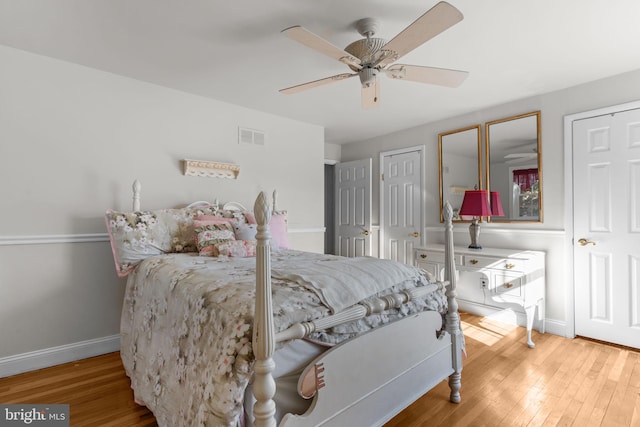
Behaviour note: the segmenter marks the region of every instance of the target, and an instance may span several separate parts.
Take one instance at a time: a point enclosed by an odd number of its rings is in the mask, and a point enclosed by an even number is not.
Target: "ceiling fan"
[[[524,152],[512,153],[504,155],[505,163],[509,164],[519,163],[531,161],[538,158],[538,153],[537,148],[532,148],[532,152]]]
[[[282,89],[280,93],[291,94],[356,76],[359,76],[362,87],[362,108],[367,109],[379,106],[379,86],[377,78],[380,73],[392,78],[457,88],[469,74],[465,71],[393,63],[400,58],[424,43],[462,20],[463,16],[459,10],[445,2],[439,2],[388,42],[383,39],[374,37],[379,27],[379,22],[372,18],[362,19],[356,22],[356,29],[365,38],[351,43],[343,50],[322,38],[300,26],[294,26],[281,31],[288,37],[314,50],[341,62],[349,66],[353,73],[344,73]]]

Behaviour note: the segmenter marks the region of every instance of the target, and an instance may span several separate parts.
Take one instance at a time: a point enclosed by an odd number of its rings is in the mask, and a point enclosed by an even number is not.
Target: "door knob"
[[[362,234],[366,236],[367,236],[371,233],[369,231],[365,229],[366,230],[363,230]]]
[[[414,232],[409,235],[416,238],[421,236],[420,235],[418,232]]]
[[[593,241],[591,241],[584,238],[582,238],[578,240],[578,242],[581,246],[585,246],[590,244],[595,246],[597,244]]]

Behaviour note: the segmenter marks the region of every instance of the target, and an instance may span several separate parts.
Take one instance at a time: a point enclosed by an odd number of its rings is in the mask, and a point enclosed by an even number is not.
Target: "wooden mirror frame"
[[[464,194],[464,190],[471,189],[482,189],[482,164],[481,159],[482,153],[481,124],[470,126],[445,132],[438,134],[439,186],[440,218],[440,222],[444,222],[443,211],[445,196],[454,209],[454,222],[466,222],[456,214],[461,205]],[[467,177],[459,178],[456,182],[448,181],[448,193],[445,193],[445,175],[449,173],[449,166],[445,160],[446,152],[443,154],[443,145],[449,143],[456,143],[469,144],[469,154],[474,146],[476,146],[475,153],[477,168],[477,179],[472,181],[470,173]],[[455,165],[453,173],[454,174],[465,169]],[[453,139],[450,141],[446,141],[447,137],[452,137],[456,136],[462,140]],[[448,197],[455,196],[453,201]],[[468,132],[469,136],[461,135]],[[467,156],[471,159],[473,155]],[[477,132],[473,135],[473,130]],[[466,146],[461,149],[465,150]]]
[[[541,115],[540,110],[528,113],[517,115],[485,123],[485,164],[486,186],[489,191],[500,191],[502,202],[506,217],[490,217],[491,222],[543,222],[542,165],[541,126]],[[511,191],[505,191],[506,186],[501,186],[495,183],[491,185],[491,173],[492,157],[491,152],[492,138],[494,145],[494,152],[499,151],[494,144],[511,139],[515,145],[512,153],[505,153],[504,149],[499,152],[501,157],[511,156],[511,161],[517,161],[518,156],[522,158],[521,167],[535,166],[537,170],[537,181],[530,186],[531,190],[525,190],[529,197],[529,210],[535,212],[537,209],[537,216],[518,215],[514,219],[513,214],[514,210],[523,208],[521,189],[511,186]],[[530,129],[518,129],[516,121],[526,119],[530,117],[535,117],[535,126]],[[513,167],[507,167],[508,161],[505,161],[505,173],[513,174]],[[507,124],[511,127],[502,127],[498,133],[497,125]],[[507,185],[513,182],[512,178],[508,178]],[[505,132],[514,132],[506,137]],[[527,133],[532,133],[535,128],[535,136]],[[516,202],[514,193],[518,194]],[[532,161],[526,162],[527,157]],[[535,144],[534,149],[529,146]]]

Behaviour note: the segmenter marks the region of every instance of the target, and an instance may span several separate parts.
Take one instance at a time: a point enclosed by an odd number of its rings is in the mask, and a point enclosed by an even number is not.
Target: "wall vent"
[[[265,132],[253,129],[238,127],[238,143],[242,143],[260,145],[265,145],[265,139],[266,141]]]

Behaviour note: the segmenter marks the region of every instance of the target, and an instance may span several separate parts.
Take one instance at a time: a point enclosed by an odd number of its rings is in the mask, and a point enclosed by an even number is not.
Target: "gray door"
[[[335,254],[350,257],[359,256],[371,256],[371,169],[372,159],[365,159],[350,162],[338,163],[335,168]]]

